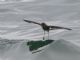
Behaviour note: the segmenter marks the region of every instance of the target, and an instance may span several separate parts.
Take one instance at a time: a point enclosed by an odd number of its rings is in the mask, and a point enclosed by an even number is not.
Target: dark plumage
[[[37,24],[41,26],[44,31],[44,35],[45,37],[45,31],[47,31],[48,33],[48,38],[49,40],[49,31],[51,30],[62,29],[71,30],[73,29],[63,27],[55,26],[50,26],[44,23],[38,23],[33,21],[25,20],[24,19],[25,22]],[[42,38],[44,39],[44,37]]]

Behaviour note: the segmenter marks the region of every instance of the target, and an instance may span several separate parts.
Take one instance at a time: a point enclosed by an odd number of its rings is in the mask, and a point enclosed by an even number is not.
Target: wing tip
[[[24,21],[26,21],[25,19]]]
[[[67,28],[65,29],[70,30],[71,30],[73,29]]]
[[[31,21],[27,20],[24,19],[25,22],[31,23]]]

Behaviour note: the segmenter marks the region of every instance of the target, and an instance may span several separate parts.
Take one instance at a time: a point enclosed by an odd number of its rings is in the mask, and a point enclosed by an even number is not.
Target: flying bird
[[[47,31],[48,33],[48,38],[49,40],[49,31],[52,30],[61,29],[72,30],[72,29],[64,27],[56,26],[47,25],[47,24],[43,22],[44,23],[33,22],[35,21],[26,20],[24,19],[25,22],[32,23],[36,24],[41,26],[44,32],[43,41],[45,38],[45,31]]]

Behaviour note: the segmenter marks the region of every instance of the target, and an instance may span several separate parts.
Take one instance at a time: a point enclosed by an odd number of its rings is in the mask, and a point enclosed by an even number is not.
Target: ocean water
[[[80,1],[78,0],[0,0],[0,60],[80,60],[80,28]],[[58,30],[50,31],[50,39],[52,39],[56,41],[56,42],[51,44],[47,47],[41,52],[36,54],[32,54],[29,50],[29,46],[26,46],[26,42],[29,40],[42,40],[43,35],[43,31],[40,26],[39,26],[35,24],[30,24],[23,21],[25,19],[41,23],[44,22],[48,24],[46,25],[53,25],[71,28],[72,29],[71,31],[63,30]],[[46,33],[46,40],[47,38],[47,31]]]
[[[3,60],[79,60],[80,58],[80,46],[77,45],[69,41],[61,40],[57,40],[47,46],[44,47],[42,51],[32,54],[32,53],[33,52],[29,51],[29,46],[27,46],[27,42],[30,40],[11,40],[3,39],[5,40],[0,40],[0,59]]]

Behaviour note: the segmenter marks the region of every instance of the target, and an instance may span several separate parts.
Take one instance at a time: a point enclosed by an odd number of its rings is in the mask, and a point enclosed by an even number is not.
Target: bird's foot
[[[43,39],[44,40],[45,40],[44,36]]]

